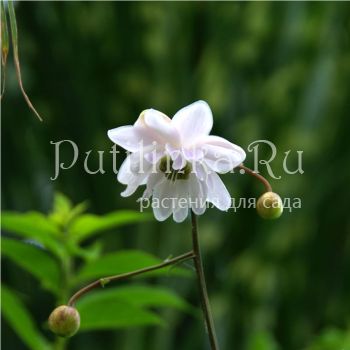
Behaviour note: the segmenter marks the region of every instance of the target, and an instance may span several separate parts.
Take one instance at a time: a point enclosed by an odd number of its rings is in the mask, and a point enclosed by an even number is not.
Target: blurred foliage
[[[38,261],[65,261],[65,255],[86,263],[126,250],[136,250],[162,257],[186,251],[190,245],[189,224],[148,222],[111,229],[109,213],[137,209],[136,196],[126,199],[119,196],[123,187],[115,179],[109,141],[105,134],[109,128],[133,123],[141,111],[149,107],[157,108],[171,116],[180,108],[198,99],[205,99],[212,108],[214,116],[214,132],[246,148],[253,140],[266,139],[276,144],[279,152],[271,167],[281,180],[271,180],[274,190],[283,197],[301,197],[303,208],[285,212],[277,222],[266,222],[258,218],[253,209],[240,209],[236,212],[222,213],[213,209],[200,218],[199,226],[211,301],[221,349],[347,350],[350,319],[350,218],[348,212],[350,168],[349,157],[350,4],[345,2],[19,2],[16,7],[19,47],[23,77],[28,92],[46,122],[40,124],[33,116],[22,99],[16,82],[15,67],[8,61],[6,94],[3,100],[2,204],[5,211],[16,211],[3,219],[11,232],[17,222],[16,233],[24,240],[32,239],[49,249],[50,254],[28,244],[20,250],[28,257],[38,252]],[[202,350],[208,348],[202,321],[178,310],[164,309],[155,315],[167,320],[168,327],[135,327],[121,331],[83,331],[71,340],[67,348],[136,350],[161,349]],[[13,252],[21,242],[3,243],[8,252],[4,253],[3,278],[10,291],[9,305],[16,303],[19,315],[17,319],[5,318],[2,338],[6,349],[25,349],[12,329],[16,329],[16,320],[22,319],[30,333],[41,328],[56,300],[52,293],[58,290],[51,263],[39,272],[21,259],[15,260]],[[85,234],[64,244],[57,239],[57,227],[62,220],[58,214],[48,218],[37,212],[48,212],[55,190],[63,191],[76,203],[89,197],[91,213],[78,226]],[[54,147],[49,141],[72,140],[80,147],[76,166],[62,172],[56,181],[50,180],[54,173]],[[233,197],[258,197],[262,190],[251,178],[237,174],[222,176]],[[158,286],[172,290],[197,305],[197,291],[192,279],[155,277]],[[283,158],[292,149],[288,165],[291,170],[296,169],[296,150],[303,150],[303,175],[287,175],[282,170]],[[98,169],[98,150],[104,150],[103,163],[106,174],[89,175],[83,170],[85,154],[90,150],[89,169]],[[60,162],[71,162],[72,148],[62,146]],[[64,216],[71,228],[83,207]],[[102,235],[91,235],[88,227],[99,227],[107,232]],[[268,159],[271,150],[261,145],[259,152],[261,158]],[[132,309],[153,313],[150,306],[132,305]],[[248,151],[246,165],[253,166],[253,154]],[[41,289],[36,283],[45,274]],[[261,166],[260,171],[267,177],[266,167]],[[121,153],[117,158],[118,166],[124,157]]]
[[[328,349],[332,350],[341,349],[345,349],[345,350],[350,348],[350,332],[337,329],[331,328],[323,331],[321,333],[307,349],[308,350],[321,350]]]
[[[34,212],[26,213],[2,212],[2,229],[14,233],[15,237],[2,237],[2,251],[3,257],[10,259],[13,263],[31,274],[37,279],[41,286],[55,296],[57,305],[67,304],[69,296],[84,283],[110,275],[128,272],[162,262],[157,258],[141,251],[131,250],[119,251],[102,256],[100,242],[83,247],[78,243],[87,237],[83,232],[89,232],[89,237],[108,229],[114,229],[126,224],[149,221],[149,215],[129,211],[117,211],[104,216],[95,216],[84,214],[85,202],[74,207],[69,199],[58,193],[55,197],[53,211],[47,216]],[[81,316],[81,326],[80,331],[102,329],[116,329],[134,326],[163,325],[164,320],[148,308],[169,307],[191,312],[191,308],[186,302],[169,290],[164,288],[131,284],[127,286],[109,289],[105,291],[96,291],[77,301],[77,308]],[[65,342],[58,339],[51,345],[37,330],[31,314],[15,291],[3,286],[3,306],[2,311],[5,319],[26,345],[33,350],[41,350],[63,348]],[[186,275],[182,268],[169,268],[158,269],[156,275],[163,275],[167,273],[174,275]],[[91,226],[85,224],[92,219]],[[77,268],[77,259],[81,260]],[[81,228],[77,232],[77,224]]]

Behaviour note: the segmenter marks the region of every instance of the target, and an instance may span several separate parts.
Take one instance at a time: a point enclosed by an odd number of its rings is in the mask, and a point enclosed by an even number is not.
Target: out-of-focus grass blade
[[[38,330],[34,321],[31,315],[22,301],[15,293],[3,284],[1,287],[1,295],[2,305],[1,312],[7,322],[27,347],[26,348],[33,350],[50,350],[52,349],[51,345]]]
[[[1,1],[1,9],[0,7],[1,15],[1,36],[0,34],[1,40],[1,61],[2,69],[1,90],[1,94],[0,99],[2,99],[5,89],[6,65],[9,48],[9,42],[8,27],[7,20],[4,3],[5,2]]]
[[[20,88],[25,99],[30,109],[33,111],[40,121],[43,121],[41,117],[32,104],[28,96],[25,91],[23,86],[20,67],[18,49],[18,36],[16,19],[13,1],[8,1],[8,6],[9,16],[11,31],[13,49],[14,61],[15,65]]]

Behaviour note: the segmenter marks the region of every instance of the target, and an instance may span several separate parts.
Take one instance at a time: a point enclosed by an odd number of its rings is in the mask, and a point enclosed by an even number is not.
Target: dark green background
[[[122,208],[136,209],[136,195],[124,200],[119,194],[123,188],[112,173],[111,144],[106,135],[108,129],[134,122],[143,109],[153,107],[171,116],[180,108],[198,99],[206,99],[214,113],[214,132],[246,148],[253,140],[266,139],[277,144],[278,155],[272,166],[282,180],[271,180],[273,187],[282,197],[301,198],[302,208],[284,214],[277,222],[262,221],[251,208],[225,213],[209,209],[199,221],[209,290],[219,339],[223,349],[248,349],[256,334],[264,334],[281,350],[304,349],[327,328],[346,330],[350,321],[349,155],[350,7],[348,3],[296,3],[140,2],[127,3],[77,2],[20,2],[16,8],[19,31],[19,44],[24,86],[45,122],[40,123],[27,107],[20,93],[12,63],[7,70],[7,89],[2,105],[2,205],[4,210],[37,210],[47,212],[50,208],[54,191],[59,190],[78,202],[89,199],[91,212],[103,213]],[[148,328],[114,332],[79,333],[71,342],[70,349],[182,349],[201,350],[207,348],[202,322],[177,311],[163,311],[169,325],[166,329]],[[176,224],[169,220],[163,223],[153,222],[105,234],[102,238],[106,250],[133,248],[143,249],[162,257],[183,252],[190,247],[190,222]],[[25,273],[9,263],[3,265],[3,280],[25,295],[40,327],[53,307],[53,300]],[[62,172],[57,181],[51,181],[54,171],[54,147],[49,142],[70,139],[78,144],[80,151],[79,161],[72,169]],[[258,197],[262,186],[248,176],[227,174],[223,178],[233,197]],[[87,175],[83,169],[85,151],[93,150],[89,164],[92,169],[97,166],[96,150],[104,150],[105,175]],[[296,168],[296,150],[303,150],[303,175],[287,175],[282,172],[283,153],[291,149],[290,169]],[[195,284],[190,280],[178,285],[167,279],[159,282],[172,287],[194,304],[198,304]],[[2,335],[4,348],[19,350],[23,347],[10,328],[4,323]],[[253,166],[253,154],[247,153],[246,165]],[[63,152],[69,162],[71,150],[67,147]],[[268,157],[268,149],[262,147],[262,156]],[[260,171],[267,176],[266,168]]]

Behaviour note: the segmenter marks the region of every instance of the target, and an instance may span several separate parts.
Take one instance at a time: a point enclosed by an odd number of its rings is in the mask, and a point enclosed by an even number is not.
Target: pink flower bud
[[[78,330],[80,326],[80,316],[78,312],[75,308],[66,305],[62,305],[53,310],[53,311],[50,315],[48,321],[49,327],[51,331],[57,335],[64,337],[70,337],[74,335]]]

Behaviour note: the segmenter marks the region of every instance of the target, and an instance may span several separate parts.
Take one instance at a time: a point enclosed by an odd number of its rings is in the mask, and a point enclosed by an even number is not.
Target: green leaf
[[[110,213],[103,216],[100,216],[89,214],[84,215],[76,219],[72,224],[69,230],[71,239],[75,242],[79,242],[91,236],[104,230],[115,228],[123,225],[142,222],[149,221],[151,217],[150,215],[134,211],[123,210]]]
[[[56,226],[43,215],[36,212],[19,213],[13,212],[3,212],[1,216],[1,223],[2,229],[15,233],[23,237],[36,240],[49,250],[62,259],[67,258],[67,253],[62,243],[59,242],[54,236],[59,236],[59,232]]]
[[[74,243],[68,242],[67,244],[67,248],[70,254],[70,255],[82,258],[83,259],[88,262],[96,261],[100,256],[102,251],[102,246],[103,248],[102,242],[98,241],[95,241],[92,245],[88,246],[86,246],[83,248]]]
[[[59,232],[56,226],[49,221],[44,215],[38,212],[16,213],[18,212],[2,212],[2,227],[7,230],[26,235],[27,236],[32,234],[37,235],[45,235],[45,236],[49,234],[53,235],[57,235]]]
[[[56,192],[54,198],[53,210],[49,216],[49,219],[54,223],[65,230],[71,222],[79,215],[85,211],[87,207],[87,203],[85,202],[81,203],[74,207],[73,207],[72,203],[69,198],[62,194],[58,192]]]
[[[49,216],[50,220],[52,220],[55,224],[64,226],[66,219],[72,209],[72,204],[69,198],[62,194],[57,192],[56,194],[55,192],[54,198],[52,212]]]
[[[71,201],[68,197],[63,194],[59,192],[56,192],[54,196],[53,212],[62,213],[69,213],[73,207],[73,205]]]
[[[2,243],[1,247],[3,255],[9,258],[19,266],[33,275],[42,283],[43,287],[53,292],[58,294],[60,290],[60,269],[56,260],[41,249],[31,244],[12,239],[2,238]]]
[[[84,305],[84,303],[89,302],[96,299],[103,300],[104,303],[109,304],[114,302],[114,300],[119,300],[131,305],[139,307],[169,307],[188,312],[196,310],[196,309],[179,296],[169,289],[161,287],[141,285],[129,285],[116,288],[107,288],[107,289],[91,293],[85,296],[79,301],[80,305]]]
[[[139,269],[159,264],[163,262],[161,259],[157,258],[152,255],[142,251],[132,250],[126,250],[113,253],[107,254],[95,261],[87,263],[79,272],[77,275],[77,283],[92,279],[93,279],[130,272]],[[170,266],[168,266],[161,269],[147,273],[148,276],[153,275],[151,276],[171,273],[176,275],[187,276],[190,274],[187,270],[181,268]]]
[[[77,303],[77,308],[81,317],[81,326],[80,330],[83,331],[101,329],[110,329],[123,328],[135,326],[158,325],[162,325],[163,322],[159,316],[152,312],[138,307],[128,303],[124,299],[118,300],[117,298],[107,303],[103,294],[97,292],[92,294],[90,298],[85,298]]]
[[[2,313],[7,322],[21,339],[30,349],[35,350],[48,350],[53,349],[48,342],[41,334],[38,330],[30,314],[21,301],[13,292],[3,285],[2,285],[1,289],[2,307]]]

